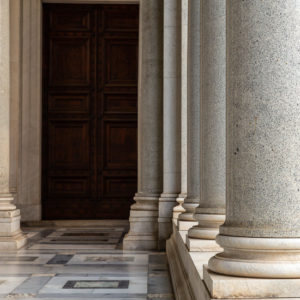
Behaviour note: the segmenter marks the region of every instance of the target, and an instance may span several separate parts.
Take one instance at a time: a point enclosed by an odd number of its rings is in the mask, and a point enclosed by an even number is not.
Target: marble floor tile
[[[120,254],[122,255],[116,254],[104,254],[98,255],[90,254],[88,255],[76,255],[67,263],[70,264],[116,264],[133,265],[131,264],[138,265],[148,265],[148,255],[146,254],[137,254],[133,255],[127,254]]]
[[[47,249],[54,249],[52,250],[58,249],[62,250],[69,249],[95,249],[99,250],[106,249],[112,250],[116,248],[116,245],[114,244],[106,244],[96,245],[92,244],[90,245],[86,245],[62,244],[54,244],[50,243],[48,244],[36,244],[30,247],[29,249],[38,250]]]
[[[0,279],[0,294],[6,294],[10,293],[27,279],[27,277],[17,277],[1,276]]]
[[[34,276],[27,279],[21,284],[11,292],[11,296],[20,297],[23,295],[36,295],[39,291],[52,277],[53,276]]]
[[[173,300],[173,296],[167,261],[165,253],[152,251],[122,251],[122,239],[128,230],[128,226],[106,226],[56,228],[52,227],[44,227],[24,228],[24,232],[28,235],[28,244],[19,251],[0,252],[0,299],[33,300],[69,300],[74,299],[78,300],[101,299],[154,300],[158,299]]]
[[[146,294],[147,292],[147,277],[103,277],[105,278],[97,277],[89,277],[88,279],[85,277],[54,277],[40,290],[40,294],[49,294],[53,293],[68,294],[122,294],[126,294],[130,293],[139,294],[137,293]],[[101,281],[118,284],[119,287],[105,287],[99,288]],[[119,284],[123,281],[124,282],[128,282],[128,285]],[[99,284],[97,289],[96,284]]]
[[[47,244],[68,245],[72,245],[76,246],[81,245],[115,245],[119,242],[119,238],[117,239],[112,238],[100,239],[94,239],[96,240],[91,239],[87,240],[87,239],[78,240],[80,239],[74,240],[73,238],[73,240],[57,238],[50,238],[52,239],[47,238],[40,241],[39,244]]]
[[[71,259],[74,255],[66,254],[59,254],[55,255],[52,259],[47,262],[47,265],[56,264],[67,264]]]
[[[37,255],[31,254],[25,254],[27,253],[21,254],[13,254],[5,255],[1,253],[0,254],[0,264],[3,265],[11,264],[16,265],[16,264],[21,265],[27,264],[28,265],[46,264],[48,261],[54,257],[54,254],[35,254]]]

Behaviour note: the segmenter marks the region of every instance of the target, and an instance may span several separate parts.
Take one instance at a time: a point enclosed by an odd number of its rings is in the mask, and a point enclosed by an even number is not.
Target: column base
[[[15,210],[1,211],[0,212],[0,251],[7,250],[15,250],[19,249],[25,245],[27,240],[26,236],[21,232],[20,227],[20,210],[16,209]]]
[[[272,279],[250,278],[221,275],[212,272],[205,266],[204,266],[204,281],[209,291],[212,298],[222,299],[243,298],[251,299],[257,298],[261,299],[280,298],[295,298],[299,299],[300,295],[300,279]]]
[[[148,196],[144,195],[136,194],[134,200],[137,202],[131,206],[130,216],[129,220],[130,224],[130,231],[125,237],[123,241],[123,250],[157,250],[157,234],[158,228],[157,224],[158,212],[158,198],[153,195]]]
[[[300,279],[300,238],[266,238],[244,237],[217,235],[216,242],[225,250],[221,253],[219,253],[209,261],[209,269],[214,272],[230,276],[249,277],[253,278]]]
[[[173,212],[173,221],[177,226],[178,220],[178,218],[180,214],[185,212],[185,210],[182,205],[183,204],[186,197],[186,194],[179,194],[176,200],[176,201],[178,204],[178,205],[174,207]]]
[[[9,237],[0,237],[0,251],[15,250],[17,250],[21,248],[25,245],[27,241],[27,237],[21,232],[18,233],[13,236]]]

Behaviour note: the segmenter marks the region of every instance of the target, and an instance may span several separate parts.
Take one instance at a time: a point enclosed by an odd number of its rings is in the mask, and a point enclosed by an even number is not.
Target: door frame
[[[42,218],[42,196],[41,192],[42,188],[42,117],[42,26],[43,22],[42,15],[42,3],[81,4],[139,4],[140,0],[28,0],[24,1],[16,0],[20,2],[20,12],[11,11],[11,20],[19,20],[21,14],[20,37],[21,41],[19,45],[20,49],[20,96],[19,100],[20,114],[19,139],[19,155],[18,178],[18,190],[16,202],[17,206],[21,209],[22,221],[40,221]],[[141,39],[141,32],[139,32],[139,48]]]

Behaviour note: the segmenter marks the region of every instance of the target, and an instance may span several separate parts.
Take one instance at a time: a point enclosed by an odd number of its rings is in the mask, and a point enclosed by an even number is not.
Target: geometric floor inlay
[[[129,257],[111,256],[107,257],[101,256],[91,256],[86,258],[85,261],[90,262],[124,262],[132,262],[134,261],[134,257]]]
[[[128,230],[128,226],[123,223],[110,226],[110,221],[107,221],[107,225],[103,226],[69,227],[29,227],[23,228],[28,238],[28,243],[20,250],[0,253],[0,299],[31,300],[90,300],[94,299],[135,300],[174,300],[166,256],[165,252],[129,251],[122,251],[123,238]]]
[[[97,289],[110,288],[127,289],[129,285],[129,281],[127,280],[118,281],[106,280],[98,280],[100,281],[94,280],[81,280],[79,281],[69,281],[65,284],[63,288],[66,289],[87,289],[85,288],[92,289]]]

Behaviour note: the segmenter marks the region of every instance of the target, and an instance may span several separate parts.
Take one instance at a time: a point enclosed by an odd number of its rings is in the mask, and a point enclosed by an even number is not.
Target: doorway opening
[[[138,39],[139,5],[65,4],[43,4],[43,35],[42,142],[42,216],[44,220],[91,219],[128,219],[130,206],[133,202],[133,196],[137,189],[137,105]]]

